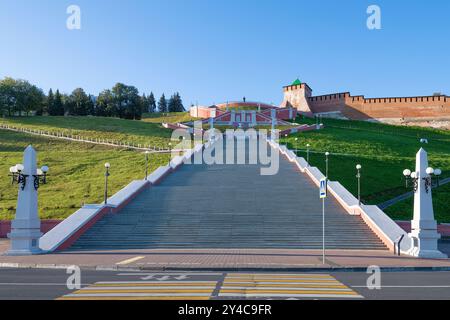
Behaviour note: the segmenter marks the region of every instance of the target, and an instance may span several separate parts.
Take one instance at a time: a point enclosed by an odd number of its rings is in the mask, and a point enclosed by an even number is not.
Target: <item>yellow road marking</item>
[[[62,297],[55,300],[76,300],[80,301],[93,300],[184,300],[188,301],[199,300],[210,300],[210,297],[191,297],[187,296],[179,297],[155,297],[157,296],[151,297],[129,297],[123,296],[125,297]]]
[[[116,263],[116,265],[124,265],[132,263],[145,258],[144,256],[140,256],[132,258]]]
[[[315,288],[319,289],[320,288],[341,289],[347,289],[348,287],[344,285],[323,285],[305,284],[307,285],[299,284],[244,284],[246,285],[238,284],[227,283],[222,286],[222,288],[229,287],[238,287],[259,288],[273,287],[280,288],[278,287],[288,288],[297,288],[300,286],[303,288]]]
[[[225,278],[218,296],[226,296],[230,297],[235,296],[278,296],[313,296],[324,297],[328,296],[343,297],[360,297],[357,293],[330,275],[310,274],[284,274],[280,275],[272,274],[228,274]]]
[[[275,274],[228,274],[227,277],[249,277],[253,278],[262,277],[266,277],[287,278],[306,278],[325,279],[334,279],[333,277],[329,275],[309,274],[283,274],[279,275]]]
[[[265,291],[257,290],[246,290],[248,289],[240,290],[230,290],[224,289],[220,291],[220,294],[224,293],[241,294],[294,294],[292,295],[299,294],[318,294],[325,295],[329,294],[342,295],[357,295],[355,292],[351,291],[325,291],[303,290],[263,290]]]
[[[80,290],[73,293],[74,294],[91,294],[112,293],[175,293],[211,293],[215,290],[213,289],[204,290],[202,289],[129,289],[125,290]]]

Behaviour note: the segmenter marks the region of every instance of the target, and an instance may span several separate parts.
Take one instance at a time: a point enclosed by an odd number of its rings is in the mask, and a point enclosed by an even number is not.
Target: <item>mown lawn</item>
[[[191,117],[189,113],[190,112],[176,112],[172,113],[149,113],[143,114],[143,118],[142,121],[150,123],[160,124],[163,123],[180,123],[198,120],[198,118]]]
[[[23,152],[27,145],[32,144],[38,153],[38,166],[48,165],[50,169],[48,183],[39,189],[39,214],[42,219],[58,219],[65,218],[74,212],[85,203],[99,203],[103,202],[104,182],[104,162],[111,162],[111,175],[109,181],[110,188],[109,193],[114,194],[135,179],[143,179],[145,174],[145,158],[143,154],[135,151],[108,148],[108,147],[50,139],[31,135],[0,130],[0,219],[14,219],[18,188],[17,185],[11,186],[9,176],[9,167],[18,163],[22,163]],[[150,167],[153,171],[159,166],[167,164],[169,160],[170,155],[150,155]]]
[[[434,204],[435,216],[436,220],[440,223],[450,223],[449,215],[450,217],[450,184],[446,184],[437,189],[433,189],[433,200]],[[413,219],[413,205],[414,201],[413,198],[410,198],[394,205],[386,209],[385,212],[395,219],[400,220],[406,220],[408,221]]]
[[[341,182],[349,191],[357,195],[356,164],[362,164],[362,198],[365,204],[379,204],[394,197],[407,192],[402,172],[405,168],[414,169],[415,165],[415,156],[420,147],[424,147],[429,155],[430,166],[443,169],[443,178],[450,176],[450,132],[433,129],[394,126],[375,123],[324,119],[325,129],[318,131],[307,132],[280,139],[282,143],[288,142],[290,149],[299,149],[299,155],[306,158],[306,144],[311,144],[311,154],[310,159],[311,165],[319,167],[325,174],[325,157],[324,153],[328,151],[332,154],[329,159],[329,176],[330,180]],[[444,196],[440,201],[436,196],[435,203],[436,214],[444,221],[450,222],[450,213],[448,209],[450,205],[450,198]],[[387,212],[395,218],[409,220],[409,214],[398,205]],[[421,138],[427,138],[430,143],[425,145],[420,143]],[[297,119],[297,122],[315,123],[313,120],[303,120]],[[297,143],[294,138],[298,138]]]
[[[83,136],[81,137],[107,139],[127,143],[141,144],[159,147],[167,147],[171,136],[171,131],[163,128],[160,122],[154,123],[150,123],[143,121],[126,120],[116,118],[94,117],[55,117],[44,116],[40,117],[24,117],[6,118],[0,119],[0,123],[31,129],[35,129],[53,132],[62,132],[65,134]]]

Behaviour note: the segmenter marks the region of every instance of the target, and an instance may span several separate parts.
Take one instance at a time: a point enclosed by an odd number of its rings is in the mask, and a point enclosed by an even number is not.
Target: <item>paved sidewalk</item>
[[[333,250],[327,252],[327,265],[322,265],[322,252],[318,250],[300,250],[284,249],[280,250],[270,249],[181,249],[142,249],[140,250],[87,251],[73,251],[47,255],[19,257],[0,256],[0,267],[23,267],[36,268],[57,267],[61,268],[68,265],[77,265],[86,269],[108,269],[177,270],[259,270],[263,269],[296,270],[323,269],[356,269],[366,268],[371,265],[375,265],[386,268],[420,270],[422,268],[437,268],[441,270],[450,270],[450,259],[442,260],[426,260],[407,257],[398,257],[387,251]],[[1,240],[0,245],[0,251],[6,251],[8,244],[8,240]]]

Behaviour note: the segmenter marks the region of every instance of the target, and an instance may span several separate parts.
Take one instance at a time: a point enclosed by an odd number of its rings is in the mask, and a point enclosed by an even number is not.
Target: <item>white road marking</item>
[[[148,284],[161,284],[161,282],[159,281],[116,281],[114,282],[96,282],[95,285],[102,285],[121,284],[143,284],[141,285]],[[187,283],[215,283],[218,281],[190,281]],[[178,284],[182,285],[183,283],[184,282],[176,281],[165,281],[164,284]]]
[[[184,276],[220,276],[224,274],[222,273],[167,273],[163,272],[157,273],[151,273],[144,272],[140,273],[119,273],[116,275],[121,276]]]

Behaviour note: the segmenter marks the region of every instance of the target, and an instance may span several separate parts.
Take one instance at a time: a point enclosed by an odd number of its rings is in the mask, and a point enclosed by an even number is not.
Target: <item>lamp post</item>
[[[105,185],[104,198],[104,202],[105,206],[107,204],[108,194],[108,178],[110,175],[109,170],[111,165],[109,164],[111,163],[105,163],[105,165],[104,165],[106,170],[105,171]]]
[[[14,166],[10,167],[9,172],[10,170],[11,181],[11,185],[13,185],[15,183],[20,184],[22,189],[23,191],[26,185],[26,180],[28,176],[29,175],[27,175],[22,174],[24,167],[22,164],[17,164]]]
[[[296,137],[295,140],[295,153],[297,157],[298,155],[298,137]]]
[[[307,146],[307,161],[309,167],[310,152],[310,144],[305,145]]]
[[[361,171],[362,167],[359,163],[356,167],[357,171],[357,177],[356,175],[358,182],[358,198],[359,206],[361,206]]]
[[[19,184],[22,190],[24,190],[26,186],[29,175],[23,174],[24,168],[23,164],[18,164],[9,168],[10,173],[11,181],[12,186],[15,183]],[[36,169],[36,174],[32,175],[33,179],[33,185],[36,191],[38,190],[40,185],[47,183],[47,175],[49,170],[48,166],[43,166],[43,167]]]
[[[36,161],[37,155],[35,149],[30,145],[25,149],[22,164],[17,164],[9,169],[11,179],[11,183],[19,186],[18,191],[17,204],[15,218],[11,224],[11,232],[7,234],[10,241],[10,248],[5,254],[17,256],[38,254],[42,252],[39,246],[39,240],[42,235],[41,231],[41,225],[38,213],[38,190],[42,184],[47,184],[47,174],[50,169],[46,166],[37,169]]]
[[[145,180],[148,180],[148,159],[149,151],[145,151]]]
[[[411,170],[407,169],[406,168],[403,172],[403,174],[405,178],[405,187],[408,188],[409,186],[408,182],[412,174]]]
[[[407,254],[415,257],[433,259],[447,259],[447,256],[438,249],[438,241],[441,237],[437,229],[437,222],[434,216],[432,193],[432,187],[433,177],[438,169],[429,168],[428,154],[422,147],[416,155],[416,163],[415,168],[411,174],[409,179],[413,182],[414,194],[414,213],[409,236],[412,240],[412,244]]]
[[[439,178],[442,173],[442,169],[433,169],[432,167],[428,167],[425,171],[428,176],[429,177],[422,178],[423,181],[424,179],[426,194],[430,191],[433,186],[433,176],[436,180],[436,186],[439,187]],[[413,191],[416,193],[420,186],[419,185],[420,180],[419,182],[418,174],[415,172],[411,172],[411,170],[407,169],[406,168],[403,172],[404,177],[405,175],[406,185],[407,189],[408,187],[408,181],[412,181]]]
[[[287,140],[288,134],[283,135],[285,136],[286,145],[286,149],[288,149],[288,141]]]
[[[329,176],[328,172],[329,174],[329,157],[330,153],[328,152],[325,153],[326,159],[326,176],[327,180]]]
[[[440,177],[442,173],[442,170],[440,169],[436,169],[434,170],[434,174],[436,177],[436,186],[439,187],[440,185]]]

